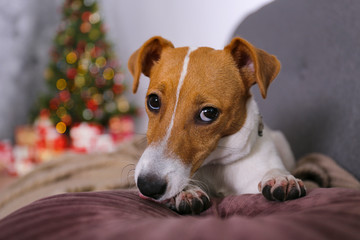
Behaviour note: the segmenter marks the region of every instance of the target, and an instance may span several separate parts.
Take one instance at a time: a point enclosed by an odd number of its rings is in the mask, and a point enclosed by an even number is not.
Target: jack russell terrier
[[[141,73],[150,78],[149,86],[146,97],[146,109],[149,119],[147,134],[148,145],[135,168],[135,181],[140,193],[140,197],[163,203],[172,209],[182,214],[197,214],[210,207],[210,197],[221,197],[229,195],[262,192],[266,199],[281,201],[299,198],[306,194],[303,182],[289,173],[295,162],[290,148],[282,134],[263,127],[261,117],[256,103],[250,92],[251,85],[257,84],[264,99],[268,88],[280,70],[280,64],[276,57],[258,49],[242,38],[235,38],[222,51],[206,47],[195,48],[187,47],[175,48],[171,42],[157,35],[145,42],[129,59],[128,66],[134,78],[133,93],[137,91]]]

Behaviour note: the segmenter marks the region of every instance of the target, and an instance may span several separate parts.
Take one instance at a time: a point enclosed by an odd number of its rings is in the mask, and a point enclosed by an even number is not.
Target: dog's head
[[[241,129],[247,116],[246,109],[246,102],[251,95],[249,90],[252,85],[257,84],[263,97],[266,97],[267,89],[269,85],[279,72],[280,64],[276,57],[256,48],[242,38],[235,38],[222,50],[215,50],[211,48],[203,47],[193,49],[188,47],[174,48],[172,43],[161,37],[153,37],[143,44],[129,59],[128,66],[134,78],[133,87],[133,92],[136,93],[141,73],[150,78],[150,82],[146,97],[146,110],[149,117],[147,136],[148,146],[140,159],[135,171],[135,180],[140,191],[143,195],[161,201],[172,197],[181,191],[188,183],[190,178],[203,163],[205,159],[216,147],[218,142],[221,138],[235,133]]]

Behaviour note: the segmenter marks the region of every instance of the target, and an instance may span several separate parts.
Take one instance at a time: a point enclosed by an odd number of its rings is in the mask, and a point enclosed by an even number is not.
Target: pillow
[[[275,239],[279,240],[298,239],[358,239],[360,224],[360,191],[356,190],[338,188],[324,189],[319,188],[311,191],[306,197],[286,202],[269,202],[260,194],[250,194],[238,196],[231,196],[213,201],[211,208],[204,212],[199,216],[181,216],[161,205],[154,202],[141,199],[135,191],[113,191],[82,193],[69,193],[50,197],[39,200],[11,214],[0,221],[0,239],[154,239],[158,240],[165,239]]]
[[[253,90],[265,122],[272,128],[281,130],[288,139],[297,159],[310,152],[319,152],[327,155],[334,159],[344,168],[360,179],[360,162],[357,158],[360,154],[359,140],[360,130],[360,104],[360,78],[360,50],[359,45],[360,29],[360,1],[354,0],[335,1],[321,0],[298,0],[294,1],[282,0],[277,0],[259,10],[246,18],[238,27],[233,36],[244,37],[256,46],[276,55],[282,64],[282,68],[279,75],[270,86],[266,101],[263,100],[257,89]]]

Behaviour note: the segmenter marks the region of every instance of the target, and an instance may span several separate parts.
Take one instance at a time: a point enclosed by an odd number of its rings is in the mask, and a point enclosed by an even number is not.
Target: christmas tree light
[[[45,77],[48,87],[48,93],[44,96],[40,98],[39,105],[33,116],[33,120],[38,116],[41,110],[46,109],[51,120],[59,133],[68,133],[69,128],[76,123],[84,122],[92,122],[107,126],[109,119],[113,116],[134,114],[136,110],[122,94],[126,88],[124,84],[124,75],[110,45],[105,38],[105,31],[96,1],[92,0],[65,0],[63,10],[63,17],[55,38],[53,47],[50,52],[50,62],[45,72]]]

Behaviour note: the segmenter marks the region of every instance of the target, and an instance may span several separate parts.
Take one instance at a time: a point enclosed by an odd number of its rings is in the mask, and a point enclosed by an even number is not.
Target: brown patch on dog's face
[[[156,36],[144,43],[129,59],[128,66],[134,77],[133,92],[137,91],[140,75],[142,73],[151,78],[147,96],[147,101],[155,96],[156,110],[147,108],[149,119],[147,135],[149,146],[161,145],[155,155],[163,161],[171,161],[178,158],[186,167],[190,166],[192,175],[200,167],[205,159],[215,148],[220,138],[233,134],[240,130],[246,119],[246,103],[250,95],[249,90],[253,84],[258,84],[262,97],[266,97],[268,87],[280,70],[280,64],[276,57],[256,48],[242,38],[234,38],[229,45],[222,50],[217,50],[203,47],[191,52],[185,77],[177,100],[177,91],[181,74],[183,70],[184,60],[187,55],[189,48],[174,48],[173,44],[164,38]],[[201,121],[199,115],[204,108],[212,108],[218,110],[217,118],[210,122]],[[154,160],[153,155],[147,154],[145,164]]]
[[[148,144],[154,143],[162,141],[165,136],[171,120],[175,105],[177,88],[182,69],[183,62],[189,48],[168,48],[163,51],[161,58],[154,66],[150,74],[150,82],[145,103],[146,109],[149,119],[147,134]],[[147,105],[148,97],[153,94],[156,94],[160,100],[160,108],[158,112],[150,111]]]
[[[167,154],[178,156],[184,164],[192,166],[191,170],[192,174],[201,166],[205,158],[213,151],[221,137],[238,132],[245,120],[246,114],[246,101],[249,95],[242,81],[238,70],[230,54],[224,51],[207,48],[199,48],[191,53],[186,75],[180,93],[175,114],[173,126],[167,144]],[[160,61],[155,64],[150,75],[151,80],[147,94],[148,97],[155,93],[162,103],[158,112],[153,112],[147,108],[149,122],[147,135],[149,144],[159,142],[164,138],[169,127],[176,103],[176,95],[183,64],[188,48],[170,48],[163,51]],[[218,116],[214,121],[209,123],[203,122],[199,116],[202,109],[208,107],[217,108]]]

